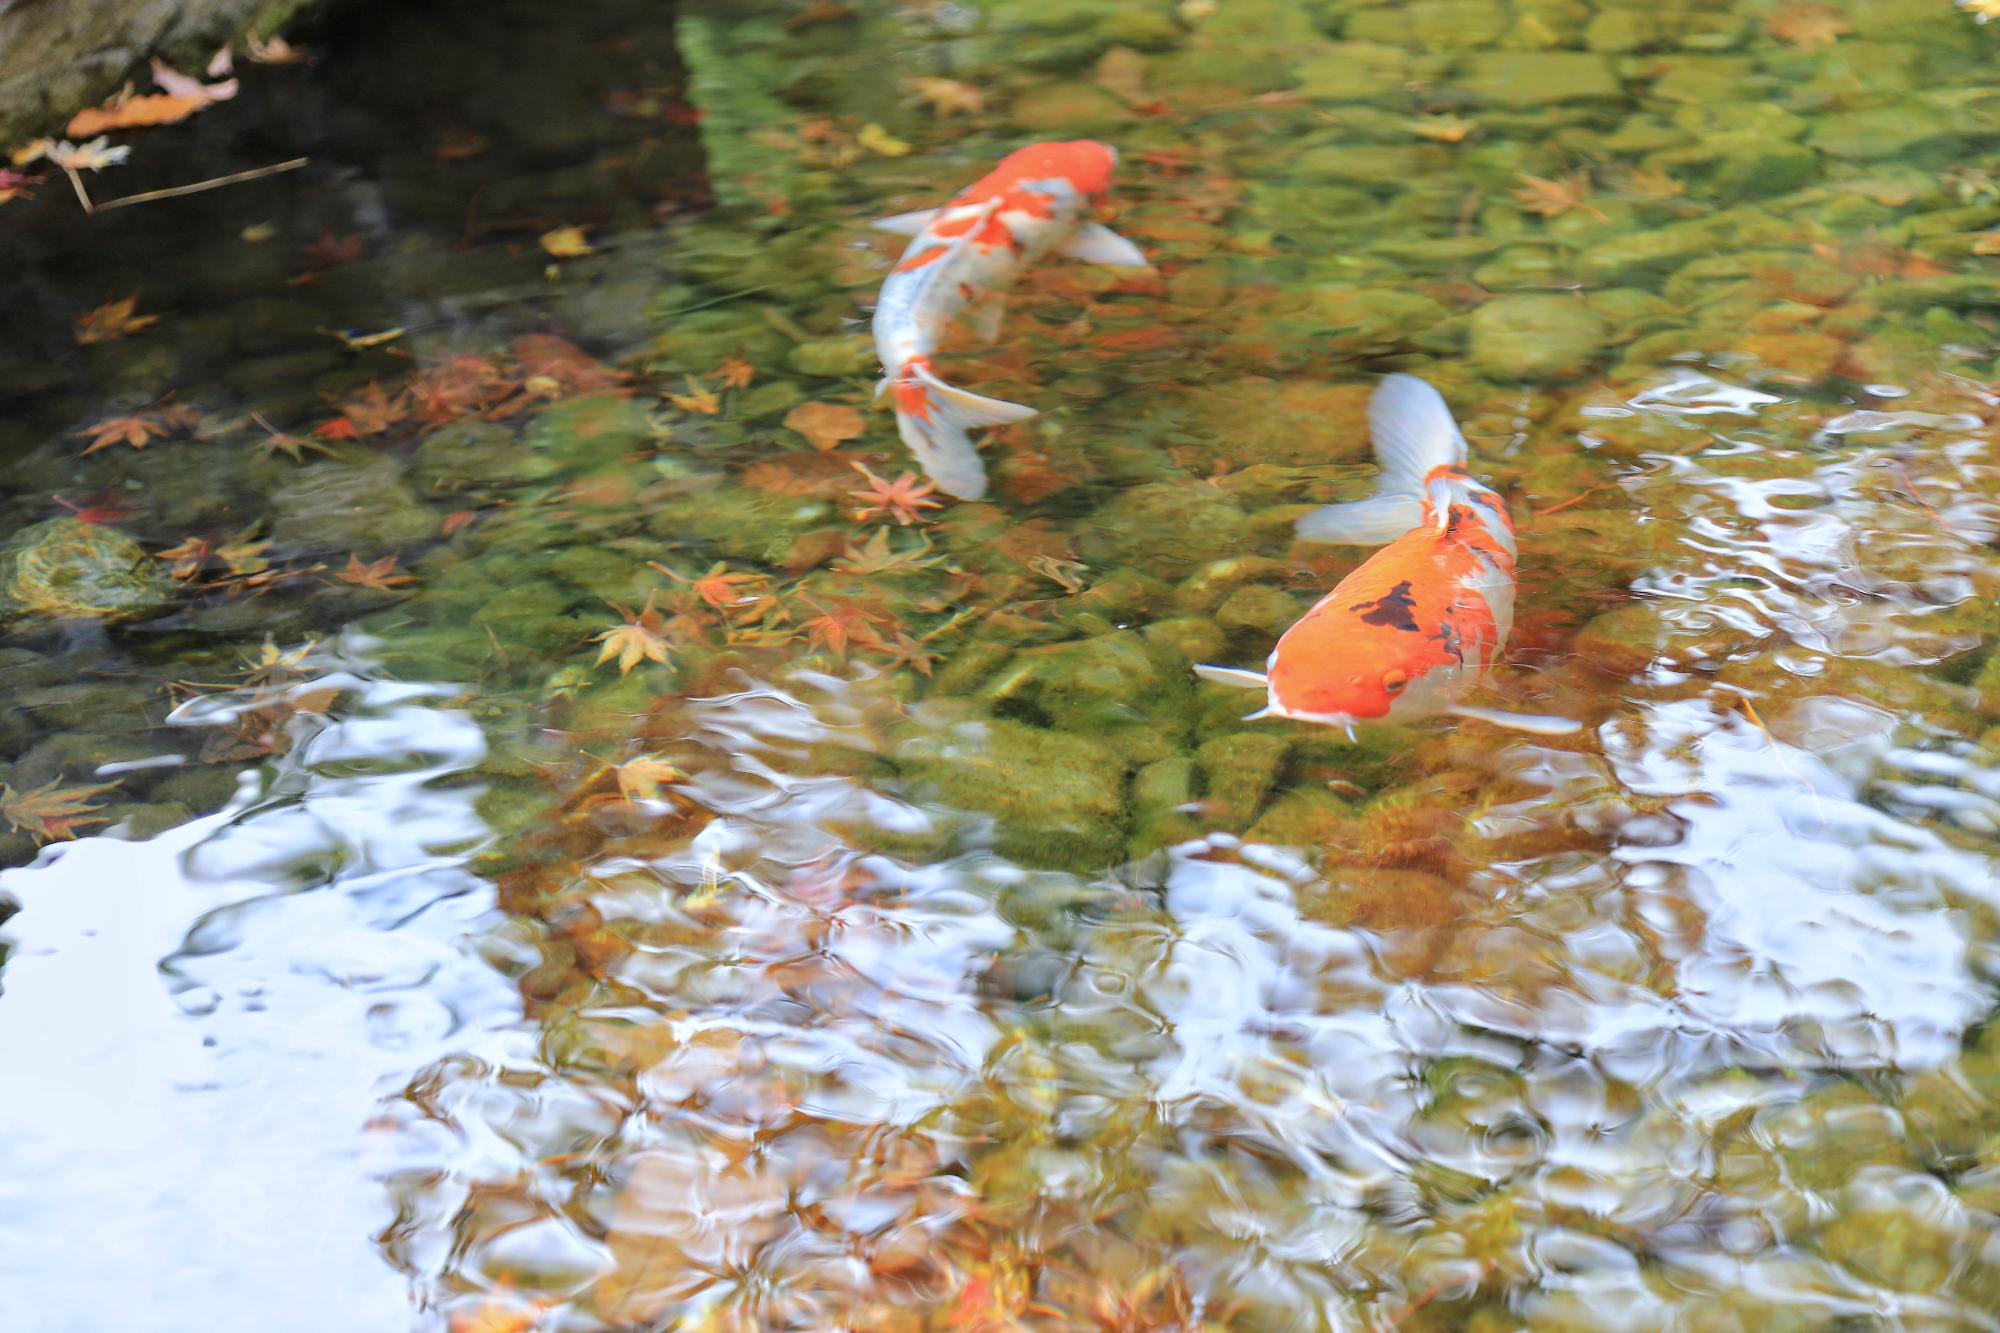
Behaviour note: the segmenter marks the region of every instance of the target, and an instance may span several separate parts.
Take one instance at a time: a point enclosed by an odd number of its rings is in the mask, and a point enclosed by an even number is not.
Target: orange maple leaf
[[[1820,4],[1794,1],[1769,17],[1765,29],[1776,40],[1806,49],[1835,45],[1840,37],[1853,31],[1851,24],[1839,10]]]
[[[783,425],[805,437],[812,447],[821,451],[832,451],[844,440],[860,436],[866,426],[860,412],[851,406],[827,403],[805,403],[793,408],[784,419]]]
[[[731,356],[724,359],[720,373],[720,378],[723,385],[729,388],[747,388],[753,381],[757,371],[748,361],[738,357]]]
[[[37,788],[18,793],[9,785],[0,782],[0,816],[41,843],[70,840],[75,837],[74,830],[85,825],[103,823],[105,818],[94,813],[99,807],[85,799],[116,789],[117,782],[67,788],[58,787],[61,778],[57,777]]]
[[[101,106],[84,109],[71,118],[65,132],[75,138],[93,137],[106,131],[177,123],[209,105],[211,99],[191,95],[161,94],[133,95],[128,92]]]
[[[135,449],[144,449],[151,438],[165,437],[169,432],[169,425],[159,413],[143,413],[129,416],[112,418],[74,432],[74,436],[90,438],[91,443],[84,451],[84,457],[122,442]]]
[[[914,522],[930,520],[920,511],[941,508],[940,502],[928,498],[935,490],[935,484],[928,482],[919,483],[913,473],[905,472],[892,482],[884,480],[858,461],[851,465],[870,482],[868,489],[848,492],[853,496],[871,502],[853,512],[857,520],[864,521],[878,514],[893,518],[902,527]]]
[[[160,321],[158,315],[139,315],[135,313],[138,293],[125,298],[106,303],[80,316],[76,323],[75,340],[80,345],[90,345],[118,339],[140,331]]]
[[[714,416],[720,412],[720,404],[716,395],[701,385],[691,375],[685,377],[689,392],[685,395],[669,394],[670,402],[684,411]]]
[[[717,562],[703,575],[693,578],[686,577],[658,562],[648,561],[649,566],[689,587],[709,606],[726,612],[729,607],[743,600],[742,591],[768,580],[764,575],[729,572],[726,562]]]
[[[1543,178],[1523,172],[1518,175],[1526,183],[1524,187],[1510,192],[1525,210],[1552,219],[1573,211],[1581,211],[1600,221],[1609,221],[1601,211],[1585,202],[1592,191],[1587,178],[1578,171],[1556,179]]]
[[[411,576],[396,572],[399,557],[391,555],[366,564],[360,561],[358,555],[350,554],[348,565],[335,575],[339,581],[379,591],[388,592],[415,581]]]

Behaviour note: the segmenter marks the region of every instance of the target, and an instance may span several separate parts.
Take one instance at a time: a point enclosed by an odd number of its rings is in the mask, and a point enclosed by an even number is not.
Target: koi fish
[[[874,227],[914,236],[880,294],[872,325],[885,376],[877,391],[891,392],[901,436],[929,478],[947,493],[963,499],[978,499],[986,489],[986,473],[967,432],[973,427],[1017,421],[1036,415],[1034,409],[973,394],[944,382],[932,370],[931,358],[949,323],[959,317],[985,342],[998,337],[1006,292],[1023,268],[1051,251],[1091,262],[1144,267],[1147,261],[1131,242],[1086,218],[1090,205],[1108,189],[1117,152],[1102,143],[1082,141],[1032,144],[1007,156],[991,172],[941,207],[880,219]]]
[[[1267,704],[1249,718],[1270,716],[1347,728],[1351,738],[1355,723],[1408,722],[1443,712],[1550,735],[1575,731],[1580,724],[1567,718],[1539,718],[1465,706],[1456,698],[1485,675],[1496,661],[1510,631],[1515,598],[1516,540],[1502,497],[1466,472],[1467,444],[1436,388],[1416,376],[1393,374],[1382,380],[1369,401],[1369,427],[1382,472],[1372,498],[1324,507],[1299,520],[1297,534],[1307,540],[1384,545],[1282,635],[1261,672],[1203,665],[1194,670],[1204,680],[1267,690]]]

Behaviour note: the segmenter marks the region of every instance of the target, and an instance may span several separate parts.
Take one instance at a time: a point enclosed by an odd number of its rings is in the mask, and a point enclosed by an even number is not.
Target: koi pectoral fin
[[[921,233],[935,218],[940,210],[934,208],[914,211],[873,220],[869,225],[875,229],[898,234],[914,235]]]
[[[1554,736],[1573,734],[1581,729],[1583,724],[1577,720],[1559,716],[1522,714],[1458,704],[1445,706],[1443,711],[1457,717],[1478,721],[1535,735]]]
[[[1203,680],[1232,687],[1264,690],[1268,688],[1268,677],[1263,673],[1237,668],[1232,668],[1203,664],[1193,666],[1193,673]]]
[[[961,318],[977,339],[984,343],[992,343],[998,339],[1006,311],[1006,294],[998,292],[988,292],[964,312]]]
[[[1087,262],[1122,266],[1149,267],[1149,262],[1132,242],[1100,224],[1083,224],[1074,234],[1056,248],[1059,254]]]

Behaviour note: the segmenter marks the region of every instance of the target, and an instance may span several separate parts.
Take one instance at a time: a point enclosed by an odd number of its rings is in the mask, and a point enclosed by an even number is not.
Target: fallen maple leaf
[[[75,340],[80,345],[90,345],[115,340],[143,330],[158,322],[160,317],[156,315],[139,315],[135,313],[138,292],[125,298],[106,303],[80,316],[76,321]]]
[[[1665,172],[1636,168],[1627,174],[1621,186],[1622,192],[1644,199],[1655,200],[1670,198],[1683,194],[1686,188],[1684,183],[1676,180]]]
[[[831,567],[834,571],[863,575],[874,575],[905,569],[917,569],[937,564],[944,557],[930,556],[932,545],[920,534],[917,547],[904,551],[894,551],[890,544],[890,528],[884,525],[876,528],[867,543],[858,548],[848,543],[844,554],[833,561]]]
[[[57,786],[61,779],[57,777],[37,788],[17,794],[10,785],[0,783],[0,813],[11,824],[42,843],[74,839],[75,829],[84,825],[104,823],[106,819],[94,813],[99,807],[86,799],[117,788],[117,782],[64,788]]]
[[[396,572],[398,556],[390,555],[373,562],[364,564],[357,555],[351,553],[346,567],[334,576],[340,581],[378,591],[389,592],[401,585],[412,584],[415,580],[410,576]]]
[[[527,378],[547,378],[563,389],[576,394],[612,393],[623,394],[631,392],[624,384],[626,373],[609,369],[574,344],[554,335],[529,333],[518,338],[513,343],[514,354]]]
[[[246,44],[250,60],[258,63],[273,64],[299,63],[308,60],[308,54],[304,49],[294,47],[281,36],[275,36],[267,41],[261,40],[255,30],[250,30],[246,36]]]
[[[324,231],[319,238],[300,247],[299,253],[302,260],[312,267],[327,268],[358,260],[364,256],[366,248],[364,238],[358,233],[338,237]]]
[[[805,403],[793,408],[782,422],[784,426],[802,435],[814,448],[823,452],[835,449],[844,440],[861,436],[865,427],[864,418],[858,410],[851,406],[827,403]]]
[[[1765,29],[1776,40],[1806,49],[1834,45],[1841,36],[1853,32],[1852,26],[1841,12],[1825,5],[1795,1],[1770,16]]]
[[[448,537],[475,522],[478,516],[476,511],[465,510],[452,513],[443,520],[441,527],[441,535]]]
[[[670,401],[677,407],[685,411],[715,416],[720,410],[720,402],[714,393],[700,385],[692,376],[685,376],[689,391],[687,395],[668,394]]]
[[[191,536],[176,546],[154,553],[154,558],[171,562],[168,575],[178,581],[184,581],[193,577],[204,566],[212,552],[211,544],[205,539]]]
[[[894,137],[879,125],[871,122],[865,125],[856,136],[856,142],[862,147],[879,155],[895,158],[907,155],[912,151],[911,144]]]
[[[720,373],[721,383],[728,388],[746,388],[754,381],[756,369],[746,360],[732,356],[724,359]]]
[[[203,83],[200,79],[181,74],[155,55],[151,61],[155,84],[170,95],[200,99],[205,103],[234,99],[239,90],[238,81],[232,78],[213,84]]]
[[[621,795],[630,800],[661,801],[661,786],[678,784],[686,780],[688,774],[667,761],[649,756],[639,756],[613,767]]]
[[[857,643],[870,648],[881,648],[887,646],[875,626],[891,623],[891,618],[884,613],[849,601],[829,610],[806,597],[809,605],[820,611],[820,615],[800,624],[812,642],[843,658],[850,643]]]
[[[703,575],[692,578],[679,574],[659,562],[648,561],[649,566],[688,586],[708,605],[721,611],[743,600],[742,591],[769,580],[764,575],[729,572],[726,562],[717,562]]]
[[[583,227],[567,226],[544,232],[538,239],[540,247],[549,255],[559,258],[579,257],[595,253],[595,248],[588,242]]]
[[[903,527],[915,521],[929,521],[920,511],[942,507],[938,501],[928,498],[935,490],[935,484],[928,482],[919,483],[913,473],[905,472],[892,482],[878,476],[858,461],[851,465],[871,483],[866,490],[849,491],[850,495],[867,500],[868,504],[856,510],[853,517],[862,522],[878,514],[892,518]]]
[[[367,389],[354,399],[339,405],[342,417],[319,428],[316,433],[329,438],[354,438],[382,434],[409,415],[405,395],[400,391],[391,396],[377,381],[371,381]],[[346,430],[333,429],[343,424]]]
[[[1455,143],[1464,141],[1478,126],[1476,121],[1446,114],[1417,116],[1404,122],[1413,134],[1436,142]]]
[[[210,102],[202,97],[170,94],[132,95],[128,93],[98,107],[84,109],[71,118],[65,130],[68,134],[80,138],[111,130],[145,127],[176,123],[205,108]]]
[[[134,449],[143,450],[151,439],[167,436],[170,427],[156,414],[143,413],[129,416],[111,418],[71,433],[76,436],[90,439],[91,443],[83,452],[84,457],[122,442]]]
[[[602,645],[595,664],[599,665],[616,658],[621,675],[626,674],[643,660],[650,660],[666,666],[669,662],[669,647],[662,633],[664,625],[653,605],[653,596],[649,595],[646,605],[637,614],[611,603],[625,618],[625,622],[594,637],[593,641]]]
[[[1526,187],[1510,191],[1525,210],[1552,219],[1573,211],[1581,211],[1601,221],[1608,221],[1606,215],[1585,201],[1592,191],[1589,183],[1582,173],[1574,172],[1558,179],[1541,178],[1524,172],[1519,174]]]
[[[35,178],[8,168],[0,168],[0,204],[31,193],[35,183]]]
[[[910,80],[909,85],[917,99],[931,106],[940,117],[960,112],[975,114],[983,110],[986,95],[974,86],[957,80],[942,78],[919,77]]]
[[[130,146],[111,147],[105,137],[99,137],[80,145],[66,140],[58,142],[45,139],[36,141],[14,155],[14,161],[18,166],[42,156],[59,168],[71,171],[86,170],[97,171],[107,166],[121,164],[130,156]]]

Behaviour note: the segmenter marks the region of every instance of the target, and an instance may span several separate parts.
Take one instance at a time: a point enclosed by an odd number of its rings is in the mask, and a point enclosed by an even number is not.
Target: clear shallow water
[[[285,297],[334,328],[411,327],[396,356],[368,348],[251,383],[118,342],[72,387],[26,396],[10,515],[104,487],[145,507],[125,524],[152,549],[253,528],[291,579],[266,596],[186,588],[168,617],[104,634],[14,630],[11,782],[118,777],[132,841],[89,835],[9,872],[0,1065],[35,1089],[0,1106],[0,1313],[16,1328],[426,1328],[1988,1328],[2000,1303],[1995,918],[1993,327],[1978,239],[1997,224],[1986,29],[1947,7],[1224,4],[659,17],[551,62],[578,162],[496,161],[429,197],[407,154],[285,199],[283,245],[352,224],[367,246]],[[1189,682],[1191,660],[1247,661],[1360,555],[1291,543],[1296,513],[1367,485],[1358,411],[1374,374],[1401,367],[1436,378],[1522,528],[1522,621],[1490,702],[1579,718],[1577,738],[1530,741],[1472,723],[1345,738],[1238,720],[1242,699]],[[872,366],[851,331],[894,254],[858,224],[933,197],[1025,137],[1077,131],[1124,147],[1118,224],[1159,259],[1157,279],[1054,266],[1025,285],[1000,345],[947,357],[964,382],[1049,409],[988,449],[998,497],[886,537],[852,516],[850,459],[901,469],[886,417],[823,455],[784,421],[801,402],[865,405]],[[260,458],[252,429],[79,459],[60,427],[140,405],[121,386],[148,372],[206,413],[303,431],[413,370],[407,415],[324,456]],[[238,256],[233,287],[150,286],[182,325],[262,329],[259,358],[325,347],[270,334],[282,281]],[[679,48],[720,212],[684,219],[635,182],[633,162],[686,138],[668,54]],[[598,636],[652,604],[668,661],[600,662]],[[423,123],[429,143],[483,124],[510,155],[526,136],[477,104]],[[601,253],[557,263],[522,237],[588,219]],[[947,117],[919,103],[918,77],[962,79],[987,106]],[[332,578],[348,553],[414,576],[376,591]],[[172,489],[204,447],[232,465],[214,495]],[[1546,216],[1531,185],[1582,173],[1588,203]],[[688,583],[718,561],[751,578],[715,605]]]

